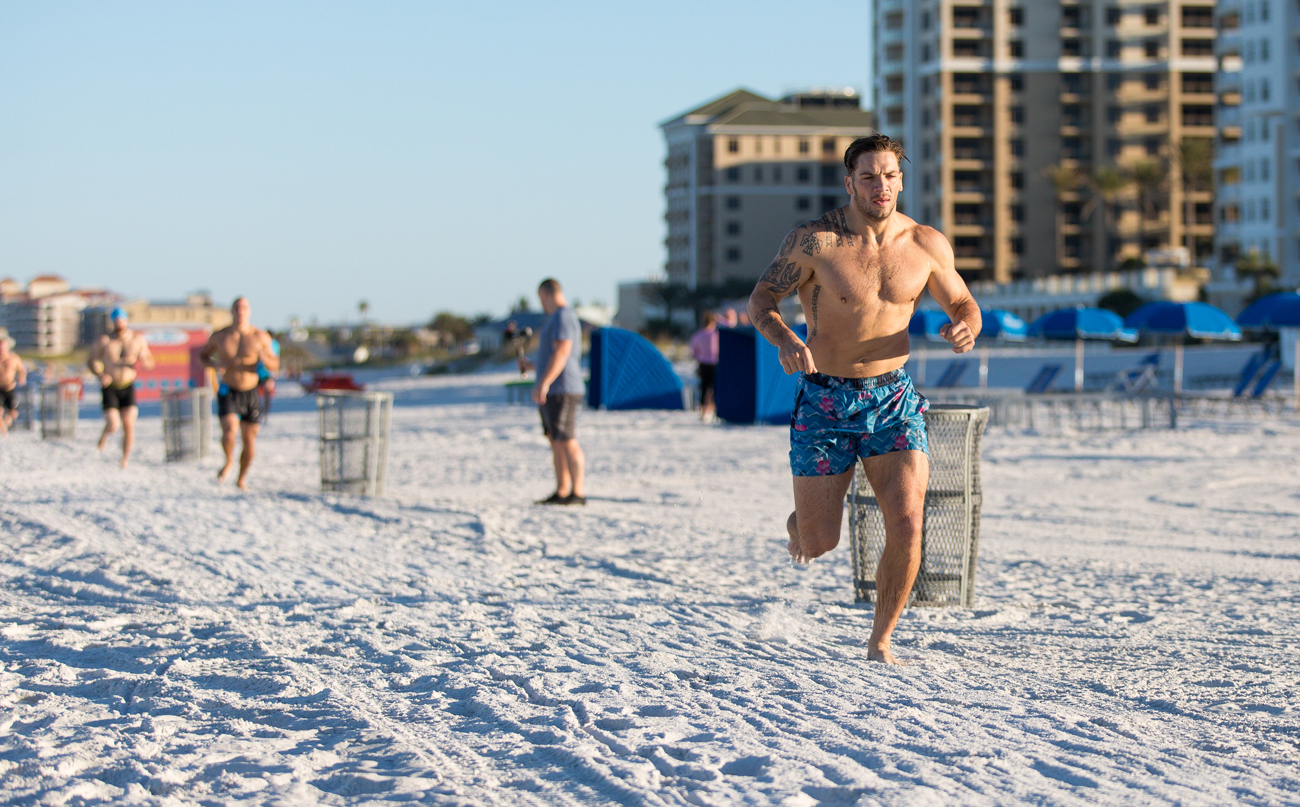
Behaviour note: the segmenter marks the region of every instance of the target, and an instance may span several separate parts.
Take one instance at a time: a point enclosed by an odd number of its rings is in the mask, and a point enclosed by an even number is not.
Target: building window
[[[893,62],[900,62],[903,58],[903,45],[895,43],[887,46],[885,52],[886,61]]]
[[[1196,39],[1186,38],[1181,41],[1181,51],[1183,56],[1213,56],[1213,40],[1208,38],[1202,39]]]
[[[1267,221],[1271,218],[1270,200],[1266,197],[1260,199],[1260,220]]]
[[[1260,181],[1268,181],[1270,178],[1270,162],[1266,157],[1260,160],[1259,171]]]
[[[838,208],[841,204],[840,198],[836,196],[825,195],[821,197],[822,213]]]
[[[1011,123],[1018,124],[1022,124],[1024,121],[1024,108],[1021,106],[1011,106],[1009,109],[1009,118]]]
[[[843,169],[836,165],[831,164],[821,166],[821,185],[836,185],[844,174]]]
[[[1260,60],[1266,63],[1269,59],[1269,39],[1260,39]]]
[[[796,198],[796,209],[800,211],[808,210],[811,206],[811,200],[807,196],[802,196]]]
[[[809,141],[805,138],[801,138],[799,142],[798,150],[800,154],[805,154],[809,153],[810,149]]]
[[[726,234],[732,236],[738,236],[741,232],[741,224],[737,221],[731,221],[726,224]]]
[[[1108,58],[1117,59],[1121,57],[1122,53],[1122,42],[1114,40],[1109,40],[1106,44],[1106,54]]]
[[[1182,108],[1182,126],[1213,126],[1213,107],[1209,105],[1189,105],[1185,104]]]
[[[1144,75],[1144,86],[1147,91],[1158,91],[1161,87],[1161,78],[1160,74],[1151,73]]]
[[[738,153],[740,149],[739,146],[739,138],[730,138],[728,141],[728,153]]]
[[[1009,209],[1010,219],[1015,222],[1022,222],[1024,219],[1024,207],[1020,204],[1012,204]]]
[[[1147,8],[1144,12],[1144,21],[1147,26],[1157,26],[1160,22],[1160,8]]]
[[[1123,109],[1116,106],[1112,106],[1107,108],[1107,119],[1109,123],[1114,124],[1119,123],[1123,115]]]
[[[727,248],[725,255],[728,262],[735,263],[740,261],[741,257],[741,250],[735,247]]]
[[[810,181],[810,169],[807,167],[799,167],[796,171],[796,181],[802,183],[806,183]]]
[[[1078,57],[1082,55],[1082,51],[1081,40],[1077,38],[1066,38],[1061,41],[1061,51],[1063,56],[1070,57]]]
[[[903,107],[891,107],[886,110],[885,117],[887,125],[894,126],[902,126],[904,119]]]
[[[1024,53],[1023,42],[1018,40],[1009,42],[1009,56],[1016,59],[1023,58]]]
[[[1014,138],[1009,141],[1009,147],[1011,155],[1019,157],[1024,155],[1024,141],[1019,138]]]
[[[904,80],[902,75],[891,75],[886,77],[885,82],[885,88],[887,93],[894,94],[902,93],[904,88]]]
[[[823,153],[832,153],[836,152],[836,138],[824,138],[822,142],[822,147]]]
[[[1158,123],[1160,119],[1160,114],[1161,110],[1159,106],[1155,105],[1147,105],[1144,109],[1145,118],[1147,123]]]
[[[1269,0],[1260,0],[1259,13],[1261,22],[1268,22],[1270,18],[1270,13]]]
[[[1107,152],[1109,157],[1117,157],[1122,152],[1123,144],[1121,140],[1117,139],[1111,139],[1107,141]]]
[[[754,180],[756,184],[761,184],[764,179],[764,172],[762,166],[756,166],[754,169]]]
[[[775,166],[773,169],[773,183],[779,185],[782,180],[782,176],[783,174],[781,166]]]
[[[1019,74],[1010,76],[1009,87],[1011,92],[1023,92],[1023,76]]]
[[[931,59],[931,46],[928,44],[923,44],[921,51],[921,62],[929,62]]]
[[[1120,24],[1122,15],[1122,9],[1115,7],[1110,7],[1106,9],[1106,21],[1107,25],[1114,26]]]
[[[924,96],[928,96],[931,91],[931,80],[929,76],[924,76],[921,80],[921,94]]]
[[[903,26],[904,18],[902,12],[893,12],[885,15],[885,28],[888,30],[900,30]]]
[[[725,207],[729,210],[739,210],[741,207],[741,201],[740,197],[734,196],[727,196],[725,202]]]
[[[931,20],[930,13],[927,11],[921,14],[920,26],[923,31],[929,31],[931,24]]]
[[[1270,90],[1271,86],[1269,80],[1267,78],[1261,79],[1260,88],[1260,97],[1261,101],[1266,101],[1270,100]]]
[[[1160,44],[1159,40],[1147,40],[1144,44],[1144,53],[1147,58],[1152,59],[1158,58],[1160,54]],[[1184,55],[1193,55],[1188,53],[1184,49]]]
[[[1107,86],[1109,90],[1116,91],[1120,89],[1123,83],[1123,78],[1122,74],[1112,73],[1107,75]]]
[[[1062,26],[1066,28],[1078,28],[1082,27],[1081,22],[1082,13],[1079,6],[1062,6]]]
[[[1023,9],[1018,7],[1009,8],[1009,25],[1018,27],[1024,25],[1024,16]]]
[[[1017,190],[1023,189],[1023,173],[1018,171],[1009,173],[1009,183],[1011,188]]]
[[[1210,6],[1183,6],[1181,10],[1181,20],[1183,28],[1195,28],[1212,29],[1214,25],[1213,14],[1214,9]]]
[[[735,183],[740,181],[740,171],[739,167],[731,167],[726,170],[726,180],[729,182]]]
[[[952,53],[955,58],[977,58],[983,55],[983,40],[971,39],[954,39],[952,42]],[[928,58],[923,60],[928,61]]]
[[[1189,93],[1209,94],[1214,92],[1214,75],[1211,73],[1182,73],[1181,76],[1183,91]]]
[[[1010,246],[1011,252],[1015,255],[1022,255],[1024,251],[1024,240],[1020,237],[1014,237],[1010,239]]]
[[[1147,138],[1144,142],[1145,151],[1148,156],[1158,156],[1160,153],[1162,144],[1160,138]]]

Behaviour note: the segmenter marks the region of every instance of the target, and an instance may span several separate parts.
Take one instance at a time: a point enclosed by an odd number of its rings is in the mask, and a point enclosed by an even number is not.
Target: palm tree
[[[1143,222],[1152,217],[1157,209],[1156,202],[1164,188],[1168,173],[1168,167],[1160,162],[1148,160],[1135,163],[1129,168],[1129,174],[1137,192],[1138,204]]]
[[[1066,197],[1076,191],[1082,182],[1082,177],[1074,166],[1057,163],[1047,167],[1044,171],[1044,176],[1052,187],[1056,201],[1056,254],[1058,272],[1064,263],[1064,205]]]
[[[369,309],[369,305],[367,301],[363,299],[364,300],[359,301],[358,306],[359,314],[363,325],[365,324],[365,320]]]
[[[1211,139],[1187,137],[1181,140],[1171,152],[1179,171],[1184,203],[1184,230],[1188,252],[1191,260],[1195,263],[1196,259],[1195,237],[1193,232],[1194,214],[1194,192],[1211,189],[1213,181],[1213,148]]]
[[[1246,255],[1239,258],[1236,264],[1236,271],[1239,276],[1249,277],[1254,285],[1254,293],[1252,300],[1257,299],[1273,291],[1271,281],[1279,276],[1279,268],[1268,255],[1262,255],[1258,249],[1252,248]]]
[[[1103,166],[1094,170],[1088,180],[1095,194],[1093,202],[1100,201],[1103,208],[1103,226],[1104,244],[1099,268],[1106,270],[1112,269],[1113,254],[1115,251],[1112,245],[1120,198],[1132,182],[1130,176],[1117,167]]]

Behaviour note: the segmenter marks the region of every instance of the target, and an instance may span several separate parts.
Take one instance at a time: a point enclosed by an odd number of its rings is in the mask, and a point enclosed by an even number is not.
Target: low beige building
[[[660,124],[667,143],[666,169],[667,281],[693,288],[737,280],[754,281],[760,276],[790,229],[848,201],[844,188],[843,154],[853,139],[873,133],[873,114],[860,108],[859,96],[852,90],[812,91],[774,100],[742,88]]]

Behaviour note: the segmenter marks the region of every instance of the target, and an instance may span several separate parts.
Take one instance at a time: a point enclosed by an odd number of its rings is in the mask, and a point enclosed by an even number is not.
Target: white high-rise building
[[[1219,0],[1216,9],[1219,61],[1216,160],[1216,220],[1214,281],[1208,287],[1212,300],[1230,310],[1239,309],[1252,284],[1236,277],[1237,259],[1253,251],[1275,263],[1280,270],[1279,287],[1292,288],[1300,285],[1300,41],[1300,5],[1292,0]]]

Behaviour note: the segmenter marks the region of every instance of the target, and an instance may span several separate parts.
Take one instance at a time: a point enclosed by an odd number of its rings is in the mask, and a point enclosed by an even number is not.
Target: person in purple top
[[[701,419],[708,423],[713,419],[715,412],[715,384],[716,368],[719,356],[719,335],[717,325],[717,317],[712,311],[704,315],[704,326],[693,335],[690,341],[691,352],[698,364],[700,412]]]
[[[557,490],[537,504],[585,505],[584,482],[585,457],[576,437],[576,413],[584,396],[585,388],[580,366],[581,344],[581,325],[573,309],[569,307],[559,282],[548,278],[539,285],[538,293],[543,309],[549,316],[539,334],[539,342],[535,362],[519,356],[518,363],[521,372],[536,369],[536,379],[532,398],[538,405],[544,433],[551,443]]]

